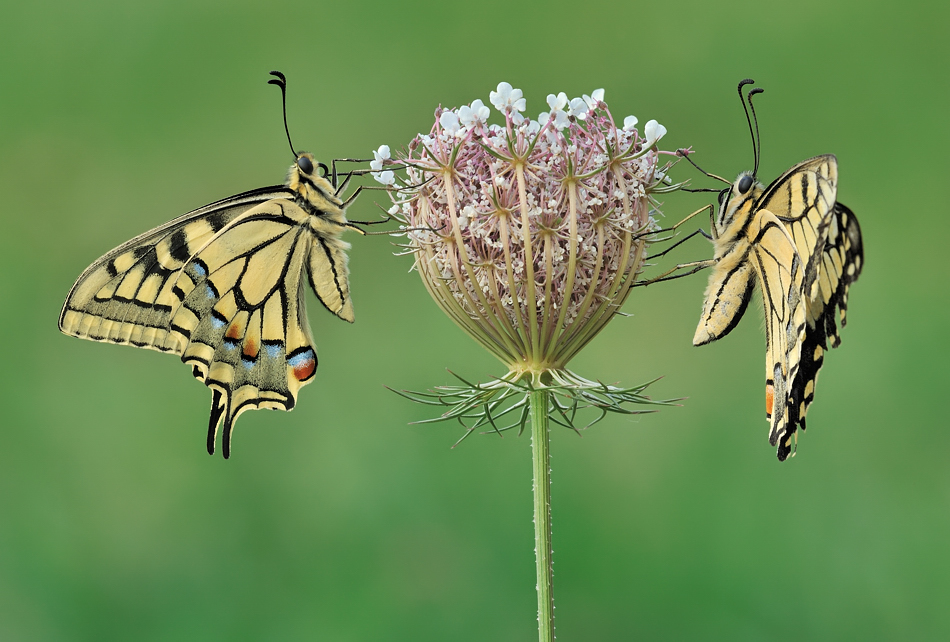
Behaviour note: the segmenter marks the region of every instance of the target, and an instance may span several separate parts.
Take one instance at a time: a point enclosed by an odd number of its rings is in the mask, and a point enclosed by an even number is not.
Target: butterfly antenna
[[[271,84],[279,86],[282,92],[283,117],[287,139],[295,159],[299,156],[298,155],[293,146],[287,122],[286,111],[286,86],[287,84],[285,75],[278,71],[271,71],[270,75],[275,76],[275,79],[268,80],[268,84]]]
[[[740,101],[742,105],[747,118],[747,122],[750,130],[750,135],[752,139],[753,149],[753,154],[755,162],[755,167],[757,170],[759,157],[755,131],[753,125],[752,118],[749,113],[749,109],[746,105],[746,101],[742,90],[745,85],[753,84],[755,80],[749,79],[745,79],[740,81],[737,89],[740,97]],[[753,171],[753,176],[756,176],[756,171]],[[751,100],[749,104],[751,107]]]
[[[706,176],[722,182],[731,185],[731,182],[719,176],[707,172],[700,167],[693,161],[689,157],[688,153],[683,149],[677,149],[676,154],[681,157],[684,158],[700,172]],[[702,190],[705,191],[714,191],[718,192],[720,190]]]
[[[757,175],[761,153],[761,140],[753,102],[753,95],[764,93],[764,90],[760,88],[754,88],[748,93],[746,98],[752,113],[752,117],[755,127],[755,140],[757,143],[756,148],[755,162],[753,176]]]

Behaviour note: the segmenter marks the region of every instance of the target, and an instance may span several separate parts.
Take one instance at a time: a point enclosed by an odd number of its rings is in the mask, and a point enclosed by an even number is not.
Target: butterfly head
[[[287,184],[289,188],[305,197],[312,195],[318,195],[324,198],[335,197],[335,191],[331,183],[327,179],[328,169],[326,165],[315,161],[314,156],[308,152],[300,152],[295,162],[289,169]]]
[[[730,186],[719,193],[719,209],[716,221],[717,232],[721,235],[730,226],[736,221],[745,221],[748,214],[752,211],[754,202],[763,191],[764,187],[755,177],[752,172],[742,172]]]

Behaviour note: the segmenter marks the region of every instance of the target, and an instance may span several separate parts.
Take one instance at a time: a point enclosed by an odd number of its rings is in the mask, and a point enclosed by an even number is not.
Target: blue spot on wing
[[[272,358],[276,358],[280,356],[283,350],[283,344],[279,342],[271,343],[264,342],[264,346],[269,357]]]
[[[307,348],[302,351],[287,358],[287,362],[294,368],[299,368],[304,366],[311,362],[315,361],[315,353],[311,348]]]

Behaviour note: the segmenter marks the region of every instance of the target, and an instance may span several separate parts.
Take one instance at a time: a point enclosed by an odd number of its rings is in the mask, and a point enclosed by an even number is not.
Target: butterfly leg
[[[659,253],[648,256],[645,260],[649,260],[661,257],[674,249],[680,245],[698,234],[702,235],[709,240],[713,239],[704,230],[700,228],[691,233],[666,249]]]
[[[394,191],[403,191],[404,189],[381,186],[359,186],[343,203],[342,207],[345,209],[352,203],[363,190],[371,190],[391,192]]]
[[[697,215],[709,209],[711,219],[712,221],[712,205],[707,205],[691,213],[680,221],[670,227],[642,232],[634,236],[633,240],[637,240],[642,237],[654,234],[674,231],[682,225]],[[705,232],[702,232],[704,236],[708,237]]]
[[[364,169],[352,170],[345,173],[345,177],[342,182],[338,184],[338,180],[341,174],[338,174],[334,164],[338,161],[359,162],[369,162],[373,159],[337,159],[333,161],[332,180],[332,184],[335,189],[335,193],[338,195],[344,192],[349,182],[353,176],[363,176],[367,174],[375,174],[382,170]],[[389,168],[395,170],[406,168],[405,165],[394,165]],[[370,188],[373,189],[391,189],[384,187],[382,188]],[[352,197],[346,201],[349,203]]]
[[[367,163],[372,161],[373,159],[340,158],[332,160],[331,165],[331,183],[338,192],[344,190],[345,185],[350,179],[352,172],[347,173],[343,186],[338,188],[338,176],[337,163],[347,162],[362,163]]]
[[[711,259],[707,260],[679,264],[658,276],[645,281],[638,281],[633,283],[632,287],[645,286],[655,283],[677,279],[693,274],[716,264],[716,259]],[[668,276],[676,272],[690,267],[689,271],[673,276]]]

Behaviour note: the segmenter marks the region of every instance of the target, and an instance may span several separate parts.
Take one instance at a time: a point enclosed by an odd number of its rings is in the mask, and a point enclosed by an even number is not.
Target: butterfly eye
[[[299,156],[296,161],[299,169],[306,174],[311,174],[313,171],[313,165],[309,158],[303,156]]]
[[[746,194],[750,189],[753,183],[753,178],[749,175],[745,175],[738,181],[737,188],[740,194]]]

